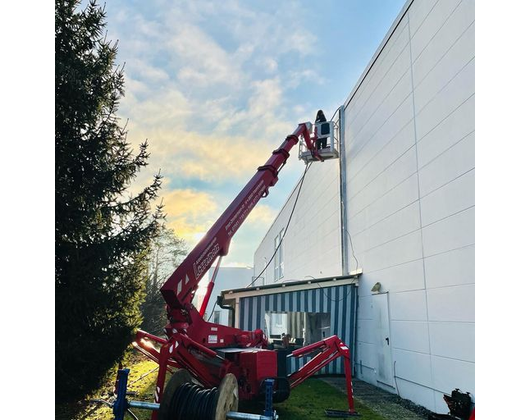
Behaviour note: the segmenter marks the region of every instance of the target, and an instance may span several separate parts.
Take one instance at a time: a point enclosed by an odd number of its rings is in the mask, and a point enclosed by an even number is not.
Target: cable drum
[[[171,414],[171,419],[178,420],[214,420],[215,413],[218,394],[218,388],[205,389],[195,384],[187,383],[180,386],[171,398],[169,411]]]
[[[192,378],[188,371],[184,369],[179,369],[171,378],[166,386],[160,406],[159,415],[159,420],[225,420],[227,411],[237,411],[238,407],[238,391],[237,380],[233,374],[226,374],[218,388],[205,388],[197,384],[192,382]]]

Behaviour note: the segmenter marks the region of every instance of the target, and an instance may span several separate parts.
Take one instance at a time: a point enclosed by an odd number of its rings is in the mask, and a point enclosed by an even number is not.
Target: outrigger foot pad
[[[340,410],[326,409],[325,412],[327,417],[340,418],[357,417],[361,417],[361,414],[357,412],[352,412]]]

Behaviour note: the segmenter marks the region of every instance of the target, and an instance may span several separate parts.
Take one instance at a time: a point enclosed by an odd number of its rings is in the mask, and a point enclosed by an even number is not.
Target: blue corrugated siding
[[[355,285],[342,285],[344,286],[328,287],[309,290],[296,291],[242,298],[240,300],[239,327],[244,330],[251,331],[258,328],[265,329],[265,311],[279,312],[283,311],[296,312],[330,313],[330,320],[331,334],[337,335],[350,349],[353,369],[354,334],[355,300],[357,289]],[[319,372],[327,374],[344,374],[342,357],[331,363]],[[299,369],[310,358],[290,358],[289,367],[291,373]]]

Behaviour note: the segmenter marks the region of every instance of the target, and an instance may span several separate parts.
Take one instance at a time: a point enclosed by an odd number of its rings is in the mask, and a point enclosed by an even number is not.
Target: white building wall
[[[416,0],[405,5],[407,12],[399,19],[381,52],[347,101],[345,112],[346,184],[347,227],[352,237],[355,254],[363,270],[359,291],[359,309],[357,371],[359,378],[388,389],[437,412],[448,411],[441,395],[457,388],[474,393],[474,2],[470,0]],[[372,312],[372,287],[378,281],[389,298],[391,362],[395,377],[391,389],[378,381],[378,344],[372,331],[377,328]],[[349,270],[356,266],[349,250]]]
[[[307,276],[320,277],[342,275],[340,239],[339,231],[340,227],[339,182],[339,168],[338,159],[322,162],[314,162],[307,171],[290,224],[286,231],[282,244],[284,255],[284,277],[280,280],[304,280]],[[254,276],[260,276],[254,285],[274,283],[274,258],[275,244],[274,240],[279,234],[281,229],[286,229],[300,186],[300,181],[293,191],[255,253],[254,258]],[[264,274],[259,275],[266,264],[273,258]],[[289,159],[297,159],[294,155]]]
[[[364,73],[345,103],[345,167],[342,172],[346,183],[346,227],[351,237],[355,256],[364,272],[360,280],[357,336],[358,346],[355,352],[356,372],[361,379],[389,390],[437,412],[448,412],[441,395],[457,388],[474,393],[474,33],[474,0],[411,0],[406,4]],[[338,161],[315,164],[309,171],[301,195],[285,241],[285,279],[341,274],[340,219]],[[381,360],[380,326],[375,323],[372,288],[378,281],[382,292],[388,294],[390,360]],[[274,238],[286,223],[295,197],[293,193],[255,254],[255,269],[258,273],[274,251]],[[378,370],[382,362],[393,371],[393,383],[386,385],[379,381]],[[347,271],[355,270],[357,264],[348,245]],[[266,274],[267,284],[273,281],[273,267],[272,263]],[[327,223],[314,224],[321,214],[327,214]]]

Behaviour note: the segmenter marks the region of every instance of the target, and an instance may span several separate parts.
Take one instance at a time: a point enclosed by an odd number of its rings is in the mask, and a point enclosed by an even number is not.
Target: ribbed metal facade
[[[336,335],[350,348],[353,370],[353,359],[355,335],[354,330],[356,314],[355,308],[357,304],[357,288],[355,284],[332,287],[324,287],[313,289],[271,294],[241,298],[240,302],[239,325],[241,329],[250,331],[260,328],[265,329],[265,312],[297,312],[330,313],[330,326],[331,333]],[[324,374],[344,374],[343,359],[339,358],[331,363],[318,373]],[[289,358],[288,366],[289,374],[297,370],[307,362],[310,358]]]

